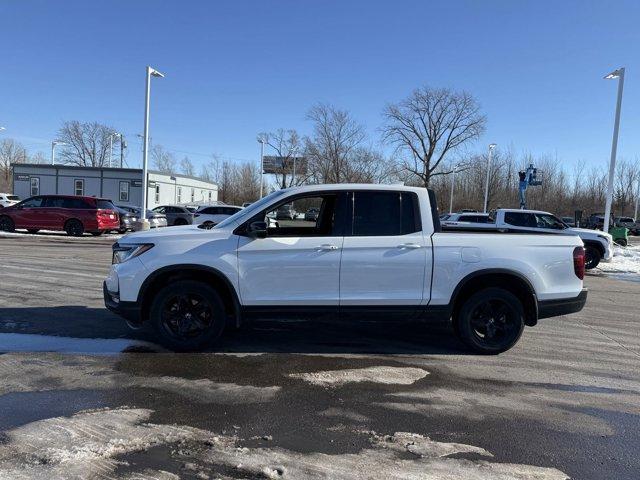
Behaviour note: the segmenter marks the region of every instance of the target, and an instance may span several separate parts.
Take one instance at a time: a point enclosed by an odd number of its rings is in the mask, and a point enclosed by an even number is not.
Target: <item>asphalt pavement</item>
[[[106,478],[151,479],[199,478],[494,479],[640,479],[640,341],[638,304],[640,282],[613,280],[597,273],[588,276],[585,283],[590,290],[587,306],[579,314],[544,320],[526,331],[515,348],[497,357],[470,355],[452,335],[447,325],[363,320],[345,325],[328,319],[314,322],[266,320],[226,334],[214,353],[178,354],[162,351],[145,332],[130,332],[120,319],[103,308],[101,285],[109,266],[113,237],[73,239],[56,235],[0,236],[0,353],[0,430],[0,478]]]

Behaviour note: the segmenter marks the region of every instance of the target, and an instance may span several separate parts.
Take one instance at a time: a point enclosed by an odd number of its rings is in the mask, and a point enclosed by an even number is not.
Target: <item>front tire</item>
[[[596,267],[600,262],[602,257],[599,250],[595,247],[588,244],[585,248],[585,269],[590,270]]]
[[[475,352],[481,354],[498,354],[508,350],[516,344],[523,332],[525,315],[522,303],[514,294],[501,288],[490,287],[482,290],[472,295],[464,301],[454,321],[454,329],[459,339]]]
[[[15,225],[13,221],[10,217],[6,216],[2,216],[1,218],[0,216],[0,231],[10,232],[14,232],[15,230]]]
[[[180,280],[169,284],[156,293],[151,305],[149,320],[162,345],[174,351],[199,351],[213,344],[221,335],[225,326],[225,312],[223,303],[215,289],[204,283],[190,280]]]

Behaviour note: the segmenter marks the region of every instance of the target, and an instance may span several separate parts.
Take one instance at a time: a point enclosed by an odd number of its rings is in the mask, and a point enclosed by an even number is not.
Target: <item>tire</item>
[[[180,226],[187,225],[188,223],[185,219],[179,218],[177,218],[174,222],[173,226]]]
[[[595,247],[591,245],[587,245],[585,248],[585,269],[590,270],[596,267],[600,262],[602,257],[600,251]]]
[[[28,233],[33,234],[35,234],[39,232],[39,229],[27,229]]]
[[[92,236],[98,237],[99,236],[103,235],[104,231],[92,231],[94,232],[90,232]]]
[[[508,350],[516,344],[523,332],[525,315],[522,303],[514,294],[501,288],[491,287],[475,293],[465,300],[454,319],[454,329],[459,339],[476,353],[488,355],[501,353]]]
[[[15,224],[11,218],[7,216],[1,216],[0,219],[0,231],[10,232],[14,232],[15,228]]]
[[[79,237],[83,235],[84,231],[84,227],[81,221],[75,219],[71,219],[66,222],[65,227],[66,235]]]
[[[625,247],[627,246],[627,241],[625,238],[622,238],[614,240],[614,243],[620,246]]]
[[[169,284],[156,293],[151,304],[149,322],[162,345],[174,351],[184,352],[189,351],[199,351],[213,344],[221,335],[225,327],[226,317],[223,303],[215,289],[204,283],[190,280],[179,280]]]

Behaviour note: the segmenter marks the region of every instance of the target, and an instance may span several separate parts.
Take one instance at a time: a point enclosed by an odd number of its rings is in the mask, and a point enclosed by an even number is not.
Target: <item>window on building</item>
[[[129,202],[130,184],[128,181],[120,181],[119,184],[119,201],[125,202]]]
[[[158,203],[160,202],[160,185],[158,184],[156,184],[155,189],[155,202]]]
[[[194,202],[195,200],[195,189],[193,188],[191,188],[191,202]]]
[[[181,187],[177,187],[177,202],[179,205],[182,201],[182,189]]]
[[[30,186],[31,196],[39,195],[39,191],[40,181],[39,177],[30,177]]]
[[[84,194],[84,179],[75,179],[74,182],[74,195],[79,196],[83,196]]]

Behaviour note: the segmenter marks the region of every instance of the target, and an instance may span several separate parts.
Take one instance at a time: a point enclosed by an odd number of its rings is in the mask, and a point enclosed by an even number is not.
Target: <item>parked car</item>
[[[566,224],[566,225],[570,227],[574,227],[576,226],[575,222],[575,218],[570,216],[566,216],[561,218],[562,222]]]
[[[136,222],[138,222],[141,217],[141,208],[125,205],[115,205],[121,213],[120,233],[124,233],[128,230],[133,230]],[[147,210],[147,214],[146,217],[149,222],[150,228],[158,228],[167,226],[167,220],[166,215],[155,212],[151,210]]]
[[[448,228],[459,228],[457,227],[465,228],[488,229],[495,229],[495,221],[488,213],[479,213],[463,212],[461,213],[453,213],[448,215],[445,219],[441,219],[441,226]]]
[[[165,215],[168,226],[175,226],[193,224],[194,214],[187,207],[167,205],[165,206],[159,206],[153,209],[153,212]]]
[[[0,193],[0,208],[2,208],[14,205],[20,202],[20,198],[16,195],[9,194],[5,193]]]
[[[491,225],[492,229],[510,233],[527,232],[539,232],[555,234],[571,234],[576,235],[584,242],[585,250],[585,269],[595,268],[601,261],[610,261],[613,256],[613,236],[601,231],[569,227],[563,222],[551,213],[542,211],[513,209],[499,209],[495,211],[496,221]],[[464,229],[464,224],[458,227]],[[442,222],[444,228],[446,222]]]
[[[305,212],[304,219],[304,220],[309,221],[317,221],[320,211],[318,208],[310,208]]]
[[[97,236],[109,231],[120,229],[120,221],[116,208],[110,200],[92,197],[80,196],[46,195],[32,197],[0,211],[0,230],[12,232],[16,229],[25,229],[31,233],[36,233],[40,230],[64,230],[69,236],[80,236],[87,232]]]
[[[525,326],[535,326],[538,319],[577,312],[583,308],[588,292],[583,288],[584,258],[583,242],[577,235],[480,233],[463,231],[441,232],[438,226],[435,192],[422,188],[388,185],[309,185],[276,191],[212,228],[186,227],[178,232],[134,232],[114,244],[112,265],[103,287],[105,305],[136,327],[148,323],[163,344],[175,350],[195,350],[207,347],[221,335],[227,322],[237,327],[250,317],[290,314],[303,317],[315,314],[409,316],[453,322],[454,331],[469,348],[482,354],[496,354],[511,348],[519,339]],[[265,221],[266,213],[296,202],[321,205],[318,222],[288,222],[272,229]]]
[[[628,229],[630,233],[634,235],[638,235],[640,231],[640,225],[636,222],[634,218],[630,217],[615,217],[614,222],[615,226],[620,227],[624,227]]]
[[[194,215],[194,224],[200,224],[215,225],[219,223],[223,220],[243,209],[241,207],[224,205],[226,206],[204,206],[199,208]]]
[[[297,212],[293,208],[293,206],[289,204],[290,205],[283,205],[279,207],[276,211],[276,220],[284,219],[293,220],[297,217]]]

